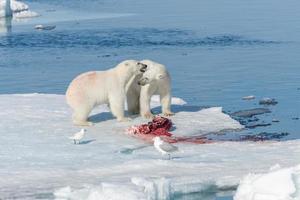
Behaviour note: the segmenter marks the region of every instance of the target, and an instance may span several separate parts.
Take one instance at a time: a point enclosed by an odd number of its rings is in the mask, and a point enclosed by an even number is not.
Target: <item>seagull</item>
[[[80,141],[83,137],[86,132],[86,129],[81,129],[81,130],[73,135],[74,136],[69,137],[70,140],[71,138],[74,142],[74,144],[77,144],[77,140],[79,145],[80,143]]]
[[[164,154],[162,155],[168,154],[169,158],[169,160],[171,159],[171,155],[170,154],[176,151],[178,151],[178,147],[175,146],[169,143],[165,142],[159,137],[158,136],[154,138],[153,139],[154,143],[154,147],[161,153]]]

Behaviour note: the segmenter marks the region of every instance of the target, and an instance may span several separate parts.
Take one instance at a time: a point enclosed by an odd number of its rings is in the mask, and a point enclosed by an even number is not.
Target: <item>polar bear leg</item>
[[[124,107],[125,95],[119,95],[115,94],[115,95],[110,97],[109,99],[109,103],[112,114],[116,117],[119,122],[123,122],[131,120],[129,118],[125,118],[124,115]]]
[[[74,110],[73,117],[73,124],[79,126],[91,126],[94,124],[91,122],[87,121],[89,113],[90,113],[92,109],[90,108],[78,108]]]
[[[127,100],[128,112],[131,114],[139,114],[140,109],[139,104],[139,99],[140,95],[139,92],[135,91],[131,91],[133,90],[127,92]]]
[[[150,103],[152,95],[149,87],[150,87],[148,84],[147,86],[143,86],[143,87],[140,94],[140,115],[145,118],[150,119],[148,118],[153,118],[154,116],[151,112]]]
[[[167,92],[168,93],[162,93],[160,94],[160,98],[162,109],[162,111],[163,115],[167,116],[171,116],[175,114],[172,112],[171,111],[171,94]]]

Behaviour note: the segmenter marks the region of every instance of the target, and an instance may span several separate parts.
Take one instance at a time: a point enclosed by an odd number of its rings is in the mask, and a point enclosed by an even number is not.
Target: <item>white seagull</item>
[[[83,138],[85,133],[86,133],[86,129],[81,129],[81,130],[73,135],[74,136],[69,137],[70,140],[71,138],[74,142],[74,144],[77,144],[77,140],[79,145],[80,144],[80,140]]]
[[[171,159],[171,155],[170,154],[176,151],[178,151],[178,147],[175,146],[169,143],[165,142],[159,137],[154,137],[156,138],[153,138],[154,143],[154,147],[160,152],[164,155],[167,154],[168,154],[169,158],[169,160]]]

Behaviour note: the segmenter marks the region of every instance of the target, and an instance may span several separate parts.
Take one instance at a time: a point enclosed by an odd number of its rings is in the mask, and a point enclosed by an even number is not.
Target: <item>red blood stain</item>
[[[203,136],[180,137],[177,137],[173,135],[173,134],[169,132],[172,126],[172,121],[169,119],[164,117],[158,116],[156,116],[152,121],[148,123],[130,127],[131,128],[126,129],[126,133],[135,137],[142,139],[146,141],[151,142],[153,138],[157,136],[161,137],[164,141],[171,143],[184,142],[199,144],[213,143],[212,142],[212,141]]]

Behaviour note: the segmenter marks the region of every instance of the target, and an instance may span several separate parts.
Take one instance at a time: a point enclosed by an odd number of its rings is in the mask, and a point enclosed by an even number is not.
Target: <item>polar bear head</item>
[[[117,67],[119,71],[120,72],[124,74],[134,75],[138,75],[143,73],[147,71],[147,65],[138,61],[134,60],[126,60],[122,62],[117,66]]]
[[[139,85],[143,86],[152,82],[155,82],[163,80],[169,78],[169,74],[164,65],[160,64],[150,60],[143,60],[139,62],[147,65],[148,66],[147,70],[142,76],[139,80],[138,83]]]

